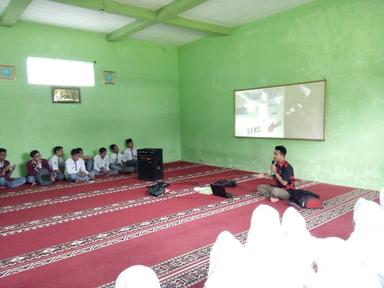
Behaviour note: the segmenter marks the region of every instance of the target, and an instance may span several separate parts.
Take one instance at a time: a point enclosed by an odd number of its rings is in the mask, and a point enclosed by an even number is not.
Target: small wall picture
[[[14,65],[4,65],[0,64],[0,80],[15,80],[16,78],[16,69]]]
[[[116,84],[116,73],[113,71],[103,71],[103,83],[106,84]]]
[[[81,101],[80,88],[74,87],[52,87],[51,90],[52,102],[55,103],[81,103]]]

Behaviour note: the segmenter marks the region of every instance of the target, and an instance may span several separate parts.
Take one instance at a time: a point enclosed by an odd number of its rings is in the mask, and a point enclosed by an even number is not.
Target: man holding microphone
[[[275,180],[275,185],[258,185],[257,189],[263,197],[270,198],[270,201],[274,203],[280,200],[287,200],[290,198],[290,194],[295,188],[294,168],[286,161],[285,157],[287,153],[287,149],[283,146],[276,146],[273,155],[273,159],[271,168],[272,174],[271,176],[264,174],[258,174],[257,177],[259,179],[271,179]]]

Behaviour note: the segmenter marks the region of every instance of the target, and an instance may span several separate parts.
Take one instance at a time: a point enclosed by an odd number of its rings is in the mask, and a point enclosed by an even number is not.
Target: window
[[[85,86],[95,86],[94,69],[94,62],[88,62],[56,59],[32,57],[27,57],[27,71],[28,83],[33,84],[41,85],[74,86],[78,87]]]

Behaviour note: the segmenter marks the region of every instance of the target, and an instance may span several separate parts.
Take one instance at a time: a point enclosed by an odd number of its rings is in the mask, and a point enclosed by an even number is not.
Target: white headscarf
[[[254,210],[251,221],[251,226],[249,232],[245,249],[244,268],[243,266],[244,275],[242,285],[237,287],[261,287],[266,288],[271,287],[285,287],[283,282],[286,282],[284,278],[284,260],[285,240],[281,229],[279,212],[275,209],[268,205],[260,205]]]
[[[210,263],[209,267],[208,278],[205,284],[204,288],[215,288],[236,287],[241,276],[239,273],[241,269],[243,253],[244,248],[240,242],[228,231],[221,232],[212,248],[210,256]]]
[[[360,199],[355,206],[354,217],[355,229],[348,241],[335,237],[324,238],[324,239],[312,237],[306,228],[305,219],[294,208],[288,208],[284,213],[281,226],[278,210],[266,205],[261,205],[256,208],[253,213],[247,242],[244,248],[228,231],[220,234],[211,252],[209,275],[205,288],[228,288],[232,287],[251,288],[257,287],[268,288],[338,288],[342,287],[355,288],[377,288],[384,287],[384,211],[376,202]],[[384,201],[384,191],[381,195],[381,205]],[[312,269],[313,263],[317,269]]]
[[[342,287],[355,288],[381,288],[377,275],[371,271],[358,260],[354,252],[349,249],[349,247],[345,241],[339,238],[333,237],[328,237],[330,238],[317,239],[314,248],[318,252],[315,261],[317,265],[317,273],[309,288],[338,288]]]
[[[150,268],[145,266],[140,265],[136,265],[128,268],[121,272],[118,277],[115,284],[114,288],[160,288],[160,283],[154,271]]]
[[[312,268],[312,264],[314,260],[313,245],[311,236],[307,229],[305,219],[297,210],[290,206],[284,213],[282,219],[282,230],[286,240],[286,248],[283,254],[286,258],[284,260],[286,263],[285,273],[287,278],[287,281],[284,287],[303,287],[305,283],[309,283],[314,276],[314,272]]]
[[[351,235],[347,242],[350,250],[362,264],[378,275],[383,286],[384,286],[384,210],[380,205],[375,202],[360,198],[357,202],[355,206],[353,220],[354,218],[355,227],[354,231]]]
[[[367,230],[384,230],[384,211],[382,207],[374,201],[370,201],[363,198],[360,198],[355,205],[354,210],[353,221],[354,219],[355,228],[354,232],[360,232],[360,229]]]
[[[254,211],[252,215],[250,228],[247,239],[246,247],[251,253],[255,253],[259,254],[267,249],[260,249],[266,247],[271,247],[277,246],[281,240],[282,236],[282,232],[280,224],[280,218],[279,214],[277,210],[268,205],[259,205]]]

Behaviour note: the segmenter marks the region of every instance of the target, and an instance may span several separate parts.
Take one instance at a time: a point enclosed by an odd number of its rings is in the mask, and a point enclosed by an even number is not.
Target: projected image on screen
[[[235,91],[235,137],[242,137],[281,138],[319,140],[324,140],[324,111],[325,89],[325,81],[317,81],[308,83],[279,86]]]

